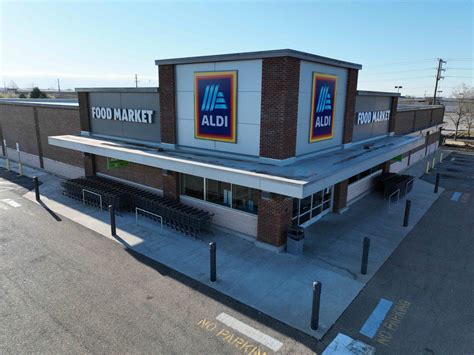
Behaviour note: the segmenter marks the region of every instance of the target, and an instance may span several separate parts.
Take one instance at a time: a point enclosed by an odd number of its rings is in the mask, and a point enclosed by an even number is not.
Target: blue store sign
[[[203,139],[235,143],[236,137],[237,71],[226,71],[224,72],[201,72],[195,73],[194,84],[195,120],[195,137],[199,139]]]
[[[314,142],[329,139],[333,137],[334,121],[336,100],[337,80],[337,76],[317,73],[313,73],[312,96],[310,127],[310,134],[309,141]]]

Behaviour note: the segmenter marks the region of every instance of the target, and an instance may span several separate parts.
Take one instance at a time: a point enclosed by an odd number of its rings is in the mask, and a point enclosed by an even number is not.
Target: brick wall
[[[179,200],[180,190],[180,177],[179,173],[171,171],[167,170],[169,171],[163,172],[162,178],[163,192],[164,196],[172,199]]]
[[[348,69],[347,89],[344,119],[343,138],[343,144],[352,142],[353,132],[355,120],[355,106],[357,93],[358,69]]]
[[[335,212],[340,212],[345,209],[347,205],[348,185],[349,180],[345,180],[340,182],[336,184],[335,185],[334,189],[333,208]]]
[[[419,110],[415,111],[415,119],[414,130],[416,131],[424,129],[430,127],[431,118],[431,114],[432,110]]]
[[[35,155],[39,155],[34,116],[34,107],[28,106],[1,104],[0,107],[0,122],[2,129],[3,138],[7,140],[7,148],[16,149],[16,143],[19,143],[21,151]]]
[[[159,65],[159,86],[160,118],[161,141],[164,143],[175,144],[177,143],[176,128],[177,123],[176,110],[176,86],[175,65]]]
[[[77,108],[72,109],[64,108],[55,108],[37,107],[37,118],[39,126],[39,139],[43,157],[75,166],[79,167],[83,167],[83,156],[81,152],[54,146],[48,144],[48,136],[72,134],[79,135],[81,130],[80,126],[79,111]]]
[[[275,58],[263,58],[262,73],[261,125],[260,134],[260,156],[275,159],[285,159],[295,156],[298,103],[299,81],[300,63],[299,59],[288,57],[279,57]]]
[[[276,194],[271,194],[271,198],[268,199],[261,197],[259,201],[257,233],[257,240],[277,246],[281,246],[286,243],[288,230],[291,225],[293,199],[288,197]]]
[[[406,134],[411,132],[413,131],[414,121],[414,111],[402,111],[396,113],[396,117],[394,125],[394,130],[395,134],[400,135]]]
[[[89,97],[87,92],[78,92],[77,96],[78,96],[79,107],[80,123],[80,130],[85,131],[90,131],[90,127],[89,106]]]
[[[96,172],[105,174],[111,176],[154,188],[162,190],[162,171],[161,169],[143,165],[129,162],[127,166],[113,169],[107,169],[107,158],[103,156],[95,156]]]
[[[395,132],[395,127],[397,112],[398,101],[398,97],[392,97],[391,102],[391,108],[389,126],[389,132]]]

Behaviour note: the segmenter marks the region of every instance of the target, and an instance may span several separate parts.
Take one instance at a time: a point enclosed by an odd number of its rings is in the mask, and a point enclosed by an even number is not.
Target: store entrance
[[[303,199],[293,199],[293,206],[292,225],[297,226],[306,227],[310,225],[332,210],[333,192],[333,186],[331,186],[315,193]]]

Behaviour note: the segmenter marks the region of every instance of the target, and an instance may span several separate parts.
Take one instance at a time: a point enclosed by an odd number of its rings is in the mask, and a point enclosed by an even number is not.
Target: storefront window
[[[181,176],[181,194],[192,197],[204,200],[204,178],[191,175],[183,174]]]
[[[231,184],[229,183],[208,179],[206,179],[206,200],[213,203],[219,204],[225,206],[230,207],[232,202],[232,197]]]
[[[232,185],[233,197],[233,201],[232,208],[251,213],[257,214],[258,210],[259,191],[251,188],[245,187],[238,185]]]

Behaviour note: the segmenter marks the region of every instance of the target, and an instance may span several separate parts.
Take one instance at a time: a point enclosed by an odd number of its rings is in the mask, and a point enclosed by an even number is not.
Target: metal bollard
[[[210,257],[210,280],[211,282],[215,282],[216,280],[216,244],[215,242],[211,242],[209,243]]]
[[[363,250],[361,266],[361,274],[366,276],[367,272],[368,260],[370,244],[370,240],[368,237],[364,237],[363,246]]]
[[[432,164],[432,168],[434,169],[435,168],[436,158],[437,157],[433,157]]]
[[[430,163],[428,159],[425,172],[427,174],[429,174],[430,167]]]
[[[440,180],[440,173],[437,173],[436,176],[434,191],[434,193],[438,193],[439,184]]]
[[[409,218],[411,206],[411,200],[409,200],[407,199],[406,201],[404,217],[403,226],[406,227],[408,226],[409,222]]]
[[[39,185],[39,181],[37,176],[33,177],[33,181],[35,192],[36,201],[40,201],[40,196]]]
[[[10,161],[8,157],[8,149],[6,141],[6,139],[3,139],[3,144],[5,152],[6,166],[6,168],[9,172],[10,170]]]
[[[311,329],[313,330],[317,330],[319,326],[319,319],[320,303],[321,287],[321,283],[317,281],[313,282],[313,298],[312,302],[311,323]]]
[[[115,213],[115,209],[114,205],[109,205],[109,212],[110,218],[111,234],[112,236],[116,236],[116,228]]]
[[[439,162],[442,163],[443,159],[443,153],[440,153],[440,157]]]

